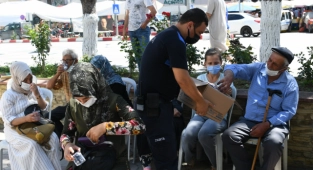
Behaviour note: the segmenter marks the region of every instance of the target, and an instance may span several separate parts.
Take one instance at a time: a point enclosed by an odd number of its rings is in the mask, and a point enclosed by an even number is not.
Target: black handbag
[[[50,124],[54,124],[54,122],[52,120],[44,118],[43,113],[38,104],[34,104],[29,106],[25,109],[24,114],[25,116],[31,113],[36,112],[36,111],[40,113],[40,117],[41,117],[39,121],[38,122],[34,122],[35,124],[40,125]]]

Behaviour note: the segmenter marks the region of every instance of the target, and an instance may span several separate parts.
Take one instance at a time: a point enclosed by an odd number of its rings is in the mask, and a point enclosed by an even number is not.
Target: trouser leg
[[[227,125],[226,120],[223,119],[221,123],[216,122],[210,119],[207,119],[201,128],[198,134],[198,138],[203,148],[213,167],[217,168],[216,163],[216,161],[215,136],[220,133],[224,131]]]
[[[65,116],[66,109],[67,105],[63,106],[59,106],[52,110],[51,113],[51,120],[55,123],[55,127],[54,131],[60,139],[61,132],[62,134],[63,126],[63,125],[61,121]],[[44,117],[47,118],[49,118],[49,113],[45,113]]]
[[[188,163],[190,163],[194,156],[195,155],[196,145],[198,141],[198,134],[201,128],[205,121],[202,116],[195,115],[190,121],[187,126],[182,135],[183,136],[182,139],[183,140],[182,144],[182,148],[184,152],[185,156],[185,161]]]
[[[148,139],[154,162],[157,170],[177,170],[178,161],[177,157],[176,148],[176,142],[173,123],[173,108],[172,103],[169,102],[165,103],[161,103],[159,107],[160,111],[158,116],[149,116],[144,112],[138,112],[146,125],[146,135]]]
[[[262,170],[270,170],[274,169],[274,168],[282,154],[284,140],[287,140],[286,137],[288,135],[289,131],[286,126],[276,126],[278,127],[274,127],[268,131],[267,131],[262,140],[262,145],[264,150],[263,159],[264,161],[262,166]]]
[[[235,166],[237,170],[250,170],[252,162],[248,155],[248,154],[244,147],[244,143],[250,138],[250,130],[253,126],[257,124],[256,122],[250,121],[242,117],[241,117],[239,121],[230,126],[229,128],[225,130],[222,136],[223,143],[225,147],[226,150],[228,151]]]

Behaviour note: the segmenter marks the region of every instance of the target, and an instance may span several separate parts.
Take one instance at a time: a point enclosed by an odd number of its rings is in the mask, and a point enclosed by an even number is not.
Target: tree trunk
[[[281,13],[282,7],[281,0],[261,0],[261,7],[262,11],[261,18],[261,33],[260,54],[260,61],[262,62],[266,62],[270,56],[272,51],[271,50],[272,47],[276,46],[280,46],[280,42],[281,18]]]
[[[83,19],[83,49],[82,47],[83,56],[87,56],[90,58],[92,58],[97,52],[97,44],[98,38],[97,33],[98,35],[98,23],[99,19],[96,13],[96,0],[81,0],[83,13],[84,14]]]

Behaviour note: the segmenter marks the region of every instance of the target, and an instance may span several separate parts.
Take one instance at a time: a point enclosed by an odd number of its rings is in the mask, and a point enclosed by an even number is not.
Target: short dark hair
[[[207,27],[208,25],[208,20],[207,16],[204,11],[198,8],[192,8],[194,9],[187,10],[180,18],[178,22],[182,24],[184,24],[191,21],[194,22],[194,26],[195,28],[199,27],[202,23],[203,21]]]
[[[211,48],[207,50],[204,57],[205,57],[205,63],[207,59],[207,56],[212,56],[217,54],[219,58],[219,59],[222,63],[222,51],[218,48]]]

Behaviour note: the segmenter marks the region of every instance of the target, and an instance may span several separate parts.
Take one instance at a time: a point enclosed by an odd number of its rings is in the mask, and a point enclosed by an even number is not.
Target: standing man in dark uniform
[[[187,69],[186,48],[186,44],[194,44],[200,39],[200,35],[204,32],[208,24],[208,19],[205,13],[201,9],[195,8],[185,12],[181,17],[177,24],[161,32],[149,42],[144,52],[141,63],[141,68],[139,80],[139,86],[137,100],[137,109],[146,126],[146,135],[148,139],[154,162],[156,166],[157,170],[177,170],[177,155],[175,134],[173,124],[173,106],[171,101],[178,96],[180,88],[195,101],[197,114],[204,115],[212,104],[203,98],[201,94],[197,89],[193,81],[190,77]]]

